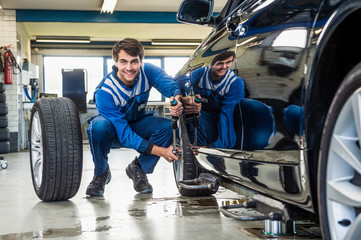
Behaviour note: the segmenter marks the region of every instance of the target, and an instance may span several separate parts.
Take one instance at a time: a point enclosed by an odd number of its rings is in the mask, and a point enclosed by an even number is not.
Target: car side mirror
[[[180,22],[195,24],[200,25],[209,24],[211,21],[212,16],[213,12],[213,7],[214,3],[213,0],[183,0],[183,1],[179,8],[177,15],[177,20]]]

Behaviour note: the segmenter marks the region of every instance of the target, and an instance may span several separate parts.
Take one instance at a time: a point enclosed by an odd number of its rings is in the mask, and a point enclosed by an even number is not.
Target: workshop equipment
[[[39,66],[36,65],[31,63],[26,59],[23,63],[22,65],[23,75],[22,74],[23,87],[26,99],[31,102],[35,102],[38,97],[39,93],[38,88],[39,70]],[[24,84],[27,82],[28,80],[28,84]]]
[[[62,69],[63,91],[63,97],[66,97],[71,99],[74,103],[79,112],[84,113],[88,112],[87,111],[86,94],[87,96],[87,79],[88,77],[86,69]]]
[[[1,53],[2,62],[3,66],[1,66],[1,67],[4,72],[4,83],[7,84],[12,84],[12,74],[19,74],[21,71],[20,67],[17,63],[15,58],[10,49],[7,49],[11,46],[6,47],[2,46],[4,47],[0,47]],[[18,71],[18,72],[16,71],[17,69]]]
[[[173,131],[173,153],[175,154],[179,154],[179,152],[177,150],[177,143],[176,136],[177,122],[179,118],[175,116],[171,116],[171,124]],[[171,103],[171,106],[176,106],[178,102],[175,98]]]
[[[5,161],[3,156],[0,156],[0,163],[1,169],[6,169],[8,166],[8,164],[6,160]]]

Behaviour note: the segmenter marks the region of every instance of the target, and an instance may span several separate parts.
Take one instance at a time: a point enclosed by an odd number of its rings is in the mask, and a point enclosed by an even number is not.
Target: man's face
[[[226,73],[229,69],[233,61],[233,56],[230,57],[224,60],[215,62],[214,65],[211,66],[211,70],[212,78],[215,82],[216,81],[222,78]]]
[[[123,50],[119,50],[121,51],[118,54],[118,60],[119,61],[115,62],[115,65],[118,69],[117,75],[118,77],[122,82],[122,83],[128,87],[132,87],[140,71],[141,61],[139,57],[140,56],[132,56],[127,53]]]

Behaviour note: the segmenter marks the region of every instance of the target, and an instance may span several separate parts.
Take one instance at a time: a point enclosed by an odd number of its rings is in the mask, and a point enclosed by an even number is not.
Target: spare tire
[[[34,104],[31,113],[29,141],[30,141],[30,159],[32,178],[34,189],[38,197],[44,201],[57,201],[71,199],[77,192],[81,182],[83,159],[82,138],[80,121],[75,104],[69,98],[40,98]]]

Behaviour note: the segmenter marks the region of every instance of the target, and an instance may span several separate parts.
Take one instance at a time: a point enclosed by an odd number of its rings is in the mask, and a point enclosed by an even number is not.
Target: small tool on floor
[[[3,156],[0,156],[0,164],[2,169],[6,169],[8,166],[8,165],[7,161],[5,161]]]

